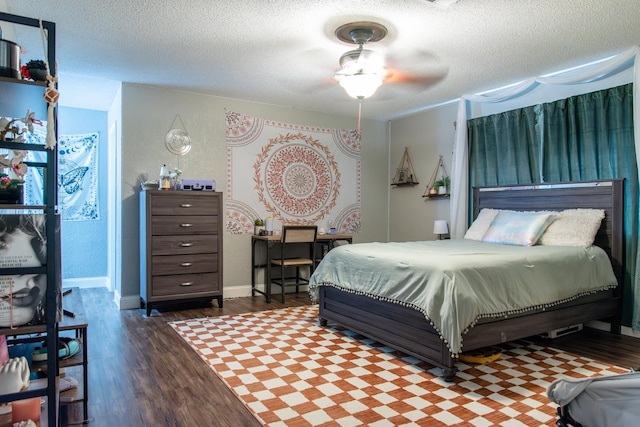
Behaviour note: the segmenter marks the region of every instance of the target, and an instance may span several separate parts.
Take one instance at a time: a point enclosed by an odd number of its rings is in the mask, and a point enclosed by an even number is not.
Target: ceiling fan
[[[363,48],[365,44],[376,42],[383,39],[387,34],[387,29],[383,25],[372,22],[356,22],[340,26],[335,33],[339,40],[349,43],[353,43],[358,45],[357,49],[345,52],[340,58],[339,62],[341,69],[335,73],[335,77],[350,96],[361,100],[372,95],[382,83],[387,74],[382,56],[375,51]]]
[[[434,61],[432,55],[423,51],[411,52],[411,63],[428,62],[428,70],[418,73],[403,72],[392,66],[393,60],[393,55],[384,55],[379,51],[366,48],[365,45],[378,42],[386,37],[388,33],[387,27],[379,23],[368,21],[360,21],[342,25],[335,30],[336,37],[343,42],[357,45],[356,49],[350,50],[342,54],[339,60],[340,69],[333,76],[351,97],[361,100],[373,95],[382,84],[413,84],[424,90],[445,78],[449,68]],[[416,61],[416,56],[427,61]]]
[[[357,134],[360,135],[360,129],[362,100],[373,95],[384,81],[395,84],[402,83],[410,83],[417,84],[424,88],[428,87],[442,80],[448,72],[448,67],[439,66],[426,73],[414,75],[393,70],[385,63],[385,57],[377,51],[365,48],[366,44],[378,42],[388,35],[388,30],[384,25],[369,21],[361,21],[342,25],[335,30],[335,34],[338,39],[344,42],[357,45],[357,49],[349,50],[341,55],[339,62],[341,68],[335,73],[334,77],[350,96],[359,100],[358,123]],[[425,56],[425,52],[412,52],[414,56]]]

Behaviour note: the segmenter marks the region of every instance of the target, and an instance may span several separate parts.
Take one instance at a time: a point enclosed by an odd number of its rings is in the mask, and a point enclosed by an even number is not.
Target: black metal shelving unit
[[[8,328],[0,328],[0,335],[13,336],[12,343],[18,343],[43,340],[36,335],[45,333],[48,351],[46,387],[31,387],[25,391],[0,396],[0,404],[28,398],[46,396],[46,412],[41,413],[40,426],[58,426],[59,414],[57,377],[59,373],[58,350],[58,324],[62,312],[61,299],[61,287],[60,230],[60,219],[57,202],[57,149],[48,149],[43,145],[29,144],[7,141],[0,141],[0,148],[46,152],[46,162],[24,162],[29,166],[44,169],[43,192],[43,205],[0,204],[0,213],[5,212],[21,214],[40,212],[45,216],[46,240],[46,264],[40,267],[0,268],[0,275],[46,274],[47,284],[45,300],[45,308],[46,324]],[[51,67],[50,74],[55,75],[56,54],[55,49],[56,44],[55,23],[0,12],[0,22],[33,27],[39,30],[41,24],[47,35],[47,59]],[[41,102],[46,106],[46,102],[42,97],[47,86],[46,82],[30,82],[12,78],[0,77],[0,87],[11,87],[10,93],[33,92],[41,89]],[[54,123],[57,130],[57,107],[54,111]],[[0,117],[5,112],[0,109]]]

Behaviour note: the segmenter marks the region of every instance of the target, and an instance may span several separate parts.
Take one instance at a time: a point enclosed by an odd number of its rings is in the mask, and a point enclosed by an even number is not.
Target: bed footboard
[[[322,326],[331,321],[442,369],[442,377],[447,381],[453,381],[457,370],[448,348],[435,329],[419,311],[401,305],[343,291],[330,286],[320,286],[319,291],[319,318]],[[602,298],[574,305],[549,307],[544,311],[477,324],[464,335],[464,352],[528,337],[568,325],[602,319],[615,320],[619,315],[620,297],[603,292]],[[615,329],[614,321],[611,329]]]
[[[329,286],[320,286],[319,291],[319,316],[321,324],[331,321],[391,347],[441,368],[443,378],[448,381],[453,381],[456,371],[455,363],[446,345],[435,330],[420,312],[403,306],[345,292]]]

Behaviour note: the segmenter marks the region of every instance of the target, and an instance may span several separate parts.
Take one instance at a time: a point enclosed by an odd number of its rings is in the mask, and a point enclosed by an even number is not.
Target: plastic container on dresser
[[[199,299],[216,299],[220,308],[223,304],[222,259],[222,194],[218,192],[166,190],[147,190],[140,193],[140,292],[142,307],[146,307],[147,317],[151,314],[153,304]]]
[[[10,153],[14,150],[45,152],[46,161],[23,162],[29,167],[41,169],[43,178],[42,205],[24,205],[21,200],[11,203],[0,203],[0,214],[5,225],[10,225],[23,234],[34,233],[30,243],[19,244],[16,236],[10,241],[3,240],[0,255],[0,282],[2,297],[0,301],[0,318],[4,318],[0,327],[0,334],[7,336],[10,346],[25,342],[45,341],[49,350],[46,364],[47,378],[41,381],[32,381],[28,389],[14,393],[0,395],[0,403],[14,402],[35,397],[46,397],[40,416],[40,426],[58,426],[58,359],[57,355],[58,337],[58,323],[61,317],[60,238],[60,218],[57,209],[57,151],[48,149],[42,145],[30,144],[10,140],[10,133],[4,133],[0,145],[1,153]],[[0,99],[0,118],[22,118],[27,111],[35,112],[37,119],[46,120],[47,104],[43,97],[47,86],[45,82],[30,82],[11,77],[0,77],[0,89],[4,95]],[[13,25],[30,27],[39,34],[41,25],[46,34],[47,62],[55,65],[55,23],[0,12],[0,25]],[[0,417],[0,424],[7,420]],[[56,110],[52,119],[56,121]],[[24,308],[32,309],[32,314]]]

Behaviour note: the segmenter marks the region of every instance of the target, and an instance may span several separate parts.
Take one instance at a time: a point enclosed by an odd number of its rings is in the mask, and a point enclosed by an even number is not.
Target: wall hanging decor
[[[60,135],[58,139],[58,198],[62,221],[71,221],[99,220],[98,189],[98,159],[99,133],[88,133],[90,134]],[[33,167],[28,169],[25,181],[25,204],[43,204],[42,181],[44,179],[42,169]],[[27,143],[43,145],[47,135],[40,131],[27,134]],[[29,152],[27,159],[30,162],[42,161],[42,152]]]
[[[227,232],[231,234],[254,234],[254,219],[273,217],[273,231],[277,233],[284,224],[292,225],[323,224],[330,218],[341,233],[356,233],[360,228],[360,140],[355,130],[324,128],[286,123],[226,111],[227,170],[226,197]]]
[[[180,156],[187,154],[191,150],[192,142],[184,124],[179,114],[177,114],[171,126],[171,128],[165,136],[165,145],[170,153]],[[175,127],[176,120],[179,120],[182,129]]]
[[[411,186],[419,184],[410,158],[409,156],[408,147],[405,147],[405,150],[402,159],[398,168],[391,183],[392,186]]]
[[[425,192],[422,197],[429,198],[438,198],[449,197],[451,184],[450,183],[450,177],[443,161],[443,156],[440,155],[435,169],[426,187]]]

